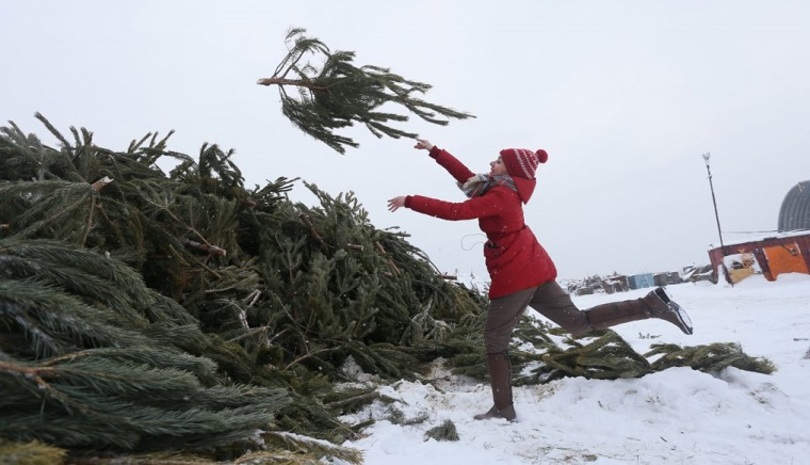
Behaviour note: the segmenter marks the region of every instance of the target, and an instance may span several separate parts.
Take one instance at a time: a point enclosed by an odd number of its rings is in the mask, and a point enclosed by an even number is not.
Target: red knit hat
[[[518,195],[523,203],[527,203],[531,197],[536,185],[535,171],[538,165],[547,161],[548,155],[545,150],[540,149],[535,152],[528,149],[509,148],[501,151],[500,156],[505,165],[507,172],[512,178],[517,188]]]

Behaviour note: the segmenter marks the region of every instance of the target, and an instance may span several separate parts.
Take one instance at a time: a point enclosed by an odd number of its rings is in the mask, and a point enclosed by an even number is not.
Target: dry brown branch
[[[185,244],[192,248],[208,253],[212,255],[223,256],[227,256],[227,251],[224,249],[215,245],[209,244],[205,244],[187,239],[186,238]]]
[[[98,192],[106,186],[113,182],[114,180],[106,176],[94,182],[91,186],[94,191]]]
[[[304,213],[300,213],[299,217],[303,223],[307,226],[313,238],[318,242],[321,249],[324,254],[329,254],[329,248],[320,235],[317,231],[311,219]]]
[[[392,276],[400,274],[401,270],[397,267],[394,261],[389,257],[387,257],[388,264],[392,271]],[[374,243],[376,249],[383,255],[388,256],[383,246],[378,242]],[[384,275],[389,276],[385,272]]]
[[[256,84],[265,86],[276,85],[282,86],[289,85],[306,88],[310,90],[314,90],[319,91],[327,90],[327,87],[315,85],[310,81],[306,80],[302,80],[288,79],[272,77],[273,78],[263,78],[258,80]]]

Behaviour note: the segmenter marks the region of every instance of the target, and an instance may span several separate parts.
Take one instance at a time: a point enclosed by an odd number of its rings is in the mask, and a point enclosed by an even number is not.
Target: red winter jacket
[[[484,254],[491,281],[488,295],[492,299],[500,297],[556,279],[557,273],[554,263],[524,221],[521,201],[515,191],[503,186],[495,186],[482,195],[457,204],[417,195],[406,196],[405,206],[415,211],[448,220],[461,220],[478,219],[480,228],[486,235],[488,240],[484,247]],[[446,151],[434,146],[429,154],[458,181],[463,183],[475,175],[466,166]]]

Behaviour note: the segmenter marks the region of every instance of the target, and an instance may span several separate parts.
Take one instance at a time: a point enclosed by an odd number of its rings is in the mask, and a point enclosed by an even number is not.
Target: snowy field
[[[683,335],[677,328],[659,320],[635,322],[614,328],[641,354],[653,343],[672,343],[691,346],[720,342],[738,342],[747,355],[769,358],[778,368],[772,376],[730,368],[714,375],[685,368],[669,369],[638,379],[608,381],[569,378],[542,385],[514,388],[517,423],[502,420],[476,421],[471,418],[491,406],[490,387],[474,380],[455,378],[438,369],[431,383],[400,382],[380,389],[382,393],[399,401],[392,405],[375,404],[351,418],[355,421],[370,417],[379,420],[367,431],[367,435],[345,445],[363,450],[366,465],[591,464],[606,465],[649,464],[810,465],[810,275],[788,274],[771,283],[760,276],[751,277],[733,287],[726,284],[682,284],[668,287],[674,299],[688,310],[696,328],[692,336]],[[619,294],[574,297],[582,309],[609,301],[643,296],[649,289]],[[426,431],[451,419],[458,431],[459,441],[425,440]],[[402,412],[406,420],[427,417],[427,421],[401,426],[387,421],[394,407]]]

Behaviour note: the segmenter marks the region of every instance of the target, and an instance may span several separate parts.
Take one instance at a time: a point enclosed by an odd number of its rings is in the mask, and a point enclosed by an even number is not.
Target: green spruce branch
[[[474,115],[429,102],[421,98],[432,86],[426,83],[410,80],[393,73],[387,68],[371,65],[357,67],[353,64],[355,52],[343,51],[332,52],[321,40],[305,36],[305,29],[295,28],[287,34],[288,53],[270,78],[259,79],[257,84],[267,86],[276,85],[279,89],[283,114],[298,128],[342,154],[347,146],[356,147],[360,145],[353,140],[334,131],[361,123],[378,138],[385,136],[397,139],[402,137],[415,138],[416,134],[390,126],[392,122],[404,122],[409,119],[406,115],[385,111],[380,108],[389,103],[403,108],[431,124],[446,125],[450,119],[468,119]],[[319,67],[303,60],[310,55],[322,59],[324,63]],[[287,87],[296,88],[297,94],[287,92]]]

